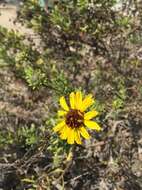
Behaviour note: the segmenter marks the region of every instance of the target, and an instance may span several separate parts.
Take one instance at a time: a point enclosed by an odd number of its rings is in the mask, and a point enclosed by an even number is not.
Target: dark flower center
[[[73,109],[69,111],[66,116],[66,123],[69,127],[73,128],[77,128],[81,126],[82,124],[83,126],[84,114],[84,113],[78,110],[74,109]]]

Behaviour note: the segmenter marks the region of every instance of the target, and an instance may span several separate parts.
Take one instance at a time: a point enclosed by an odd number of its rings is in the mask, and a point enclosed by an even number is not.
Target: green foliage
[[[67,48],[70,46],[74,46],[76,49],[79,45],[81,47],[85,43],[92,45],[90,46],[96,45],[97,48],[101,48],[99,44],[102,40],[113,28],[112,24],[115,23],[115,19],[112,18],[112,12],[111,8],[115,3],[115,1],[95,1],[91,4],[88,0],[72,1],[67,1],[63,2],[58,0],[58,4],[52,7],[51,11],[47,16],[44,10],[37,9],[35,5],[35,14],[33,14],[33,8],[32,1],[28,0],[24,5],[20,14],[20,19],[27,19],[27,25],[33,28],[37,32],[41,35],[44,41],[45,45],[52,46],[54,53],[56,47],[60,49],[60,51],[64,52],[64,47]],[[29,18],[28,11],[31,13]],[[53,43],[53,46],[50,44]]]
[[[67,17],[65,14],[63,15],[60,9],[58,9],[60,8],[55,6],[54,10],[52,11],[50,19],[51,19],[51,21],[54,25],[59,27],[65,31],[69,31],[70,25],[71,25],[71,21],[69,17],[68,18],[68,14]]]
[[[125,101],[127,97],[126,93],[126,89],[124,84],[122,83],[124,82],[120,82],[119,84],[118,82],[118,90],[115,96],[114,97],[113,104],[113,108],[117,110],[117,109],[121,108],[125,105]]]
[[[30,127],[26,126],[21,127],[21,125],[19,129],[18,128],[15,134],[15,131],[11,130],[5,131],[7,130],[3,131],[0,131],[0,147],[2,148],[4,146],[15,145],[20,146],[24,148],[29,147],[31,147],[39,142],[40,137],[38,133],[37,127],[33,124],[32,123]]]
[[[0,148],[4,147],[3,146],[7,147],[7,145],[13,144],[14,140],[12,133],[9,131],[0,131]]]
[[[137,44],[141,44],[142,42],[142,35],[140,31],[138,31],[135,33],[130,34],[130,35],[129,39],[131,43]]]
[[[46,84],[47,82],[46,75],[43,73],[42,73],[40,69],[33,69],[33,68],[29,66],[30,67],[25,68],[25,78],[28,84],[33,90],[41,87],[41,86]]]
[[[33,125],[32,123],[30,127],[22,127],[22,128],[18,130],[18,138],[22,140],[23,139],[25,139],[25,145],[30,146],[32,146],[38,143],[39,141],[39,136],[37,128],[34,124]]]
[[[132,23],[131,24],[132,21],[130,16],[122,16],[116,20],[116,22],[118,25],[118,26],[123,28],[124,26],[125,29],[130,27]]]
[[[55,72],[55,76],[51,81],[51,85],[56,91],[55,95],[58,97],[62,96],[62,94],[68,94],[73,90],[70,84],[69,83],[69,82],[65,76],[63,72],[60,72],[60,74],[56,73]]]
[[[80,11],[88,7],[89,5],[89,1],[87,0],[79,0],[78,2],[77,0],[77,5]]]

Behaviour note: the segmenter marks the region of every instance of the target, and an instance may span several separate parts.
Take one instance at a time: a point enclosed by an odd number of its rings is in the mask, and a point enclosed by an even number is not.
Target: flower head
[[[53,129],[55,132],[59,132],[61,140],[62,139],[67,140],[68,144],[73,144],[76,142],[77,144],[81,144],[81,140],[80,135],[84,137],[85,139],[89,139],[90,137],[89,133],[87,131],[85,126],[86,126],[91,129],[93,129],[100,132],[101,128],[96,122],[91,120],[93,118],[97,116],[98,114],[99,113],[95,110],[89,111],[86,113],[85,112],[94,102],[92,95],[87,95],[83,100],[82,95],[83,94],[79,91],[75,92],[72,92],[69,97],[70,106],[69,107],[64,97],[61,97],[60,100],[60,104],[63,110],[59,110],[58,113],[59,116],[63,118],[62,119],[61,122],[56,125]]]

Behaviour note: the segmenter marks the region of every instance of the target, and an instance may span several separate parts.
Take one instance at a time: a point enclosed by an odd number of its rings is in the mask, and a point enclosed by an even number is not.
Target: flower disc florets
[[[72,128],[77,128],[83,125],[84,117],[84,113],[76,109],[72,109],[67,113],[66,118],[66,120],[65,121],[68,126]]]

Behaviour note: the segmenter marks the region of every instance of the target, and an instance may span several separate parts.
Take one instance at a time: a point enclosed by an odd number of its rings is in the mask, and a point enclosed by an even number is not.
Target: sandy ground
[[[33,33],[32,30],[28,29],[27,28],[23,26],[19,23],[14,24],[13,22],[16,18],[17,15],[16,10],[17,12],[17,7],[14,5],[5,5],[7,6],[0,5],[0,26],[6,27],[6,28],[15,30],[16,31],[20,31],[21,33],[29,35],[29,34],[31,35]]]
[[[14,6],[9,6],[3,7],[1,4],[0,9],[0,25],[7,28],[11,29],[15,27],[13,23],[14,19],[15,21],[16,15],[16,7]]]

